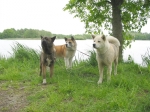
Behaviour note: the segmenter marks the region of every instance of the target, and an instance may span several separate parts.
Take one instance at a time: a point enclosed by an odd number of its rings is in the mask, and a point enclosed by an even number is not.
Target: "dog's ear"
[[[55,36],[51,38],[52,40],[53,43],[56,38],[56,36]]]
[[[71,40],[74,41],[75,40],[73,36],[71,36]]]
[[[105,35],[102,35],[102,38],[105,42],[106,38]]]
[[[95,35],[92,35],[93,40],[95,37]]]
[[[67,41],[67,39],[68,38],[64,37],[65,41]]]
[[[41,36],[41,40],[43,37],[44,36]]]

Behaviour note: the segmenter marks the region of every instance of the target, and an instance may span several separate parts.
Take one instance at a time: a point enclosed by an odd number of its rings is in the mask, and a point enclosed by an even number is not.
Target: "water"
[[[142,64],[142,57],[140,56],[145,55],[145,52],[146,54],[148,48],[150,48],[150,41],[136,40],[136,41],[131,43],[131,48],[127,47],[124,51],[123,53],[123,57],[124,61],[127,61],[129,56],[129,55],[133,58],[134,62],[138,64]],[[12,48],[15,44],[17,42],[26,46],[30,48],[32,48],[38,51],[42,50],[41,49],[41,40],[0,40],[0,55],[7,57],[10,57],[13,53]],[[75,58],[79,60],[80,59],[87,59],[89,54],[88,50],[89,51],[94,50],[92,46],[93,42],[93,40],[91,39],[87,40],[77,40],[77,48],[76,57],[75,55],[74,60]],[[58,39],[54,41],[55,46],[56,45],[60,45],[65,44],[65,40],[63,39]]]

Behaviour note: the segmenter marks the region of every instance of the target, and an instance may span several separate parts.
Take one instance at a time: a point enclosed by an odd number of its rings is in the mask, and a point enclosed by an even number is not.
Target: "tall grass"
[[[93,50],[94,51],[89,51],[90,55],[89,60],[88,58],[87,63],[91,64],[93,66],[97,66],[96,56],[96,52]]]
[[[39,60],[39,53],[33,49],[23,45],[19,43],[15,43],[17,44],[13,47],[12,46],[13,54],[13,58],[17,59],[15,60],[20,60],[20,61],[24,59],[31,60]]]
[[[144,54],[146,55],[142,55],[143,65],[148,66],[150,66],[150,48],[148,48],[146,53]]]

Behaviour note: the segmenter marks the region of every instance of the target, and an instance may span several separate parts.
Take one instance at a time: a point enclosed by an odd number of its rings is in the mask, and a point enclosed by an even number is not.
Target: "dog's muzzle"
[[[67,47],[68,47],[67,43],[66,46]]]
[[[66,44],[66,48],[67,46],[68,48],[72,46],[70,44]]]
[[[96,44],[93,44],[93,47],[96,48]]]
[[[44,46],[47,44],[46,41],[42,41],[41,43],[43,47]]]

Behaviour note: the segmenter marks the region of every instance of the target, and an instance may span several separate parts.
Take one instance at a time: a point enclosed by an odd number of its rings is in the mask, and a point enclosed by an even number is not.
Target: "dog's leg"
[[[68,59],[64,58],[65,63],[65,67],[67,67],[67,60]]]
[[[114,60],[114,75],[117,75],[117,68],[118,62],[118,58]]]
[[[98,62],[99,72],[100,77],[99,78],[98,84],[101,84],[103,80],[103,69],[104,69],[102,65]]]
[[[46,65],[42,64],[42,70],[43,80],[43,84],[46,84]]]
[[[54,76],[53,75],[54,65],[53,63],[50,67],[50,77]]]
[[[42,73],[42,66],[40,62],[40,77]]]
[[[72,68],[72,62],[73,58],[72,56],[69,60],[69,68]]]
[[[112,62],[109,66],[108,64],[107,76],[107,81],[110,81],[111,80],[111,76],[112,66]]]
[[[68,70],[69,67],[69,59],[68,58],[64,58],[65,62],[65,65]]]
[[[42,74],[42,60],[41,59],[42,59],[40,54],[40,75],[39,73],[40,77]]]

